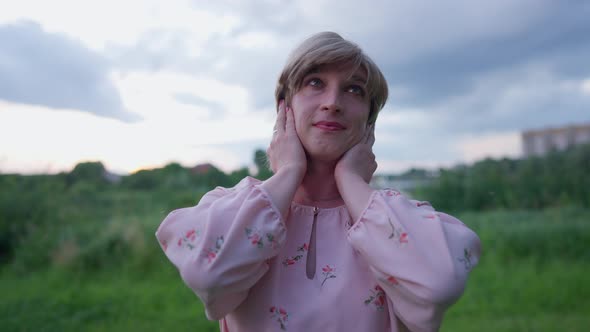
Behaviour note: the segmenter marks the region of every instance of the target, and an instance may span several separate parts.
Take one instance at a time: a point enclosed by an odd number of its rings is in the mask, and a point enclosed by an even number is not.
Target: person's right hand
[[[267,150],[267,154],[270,164],[271,170],[276,174],[280,171],[288,171],[290,174],[297,175],[302,179],[305,174],[307,167],[307,161],[304,149],[297,134],[295,126],[295,121],[292,108],[285,105],[285,101],[283,99],[279,104],[279,109],[272,139],[269,147]]]

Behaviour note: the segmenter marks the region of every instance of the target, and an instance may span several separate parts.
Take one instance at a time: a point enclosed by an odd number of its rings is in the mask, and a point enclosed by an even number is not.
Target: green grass
[[[166,330],[185,331],[218,331],[218,323],[206,321],[203,307],[196,297],[180,280],[175,270],[166,267],[162,272],[143,275],[120,271],[106,271],[97,275],[76,275],[69,273],[50,271],[39,273],[22,278],[5,274],[0,285],[1,298],[0,302],[0,330],[5,331],[162,331]]]
[[[578,263],[554,261],[542,263],[533,260],[504,264],[497,262],[484,260],[472,273],[466,290],[462,298],[448,311],[442,331],[586,331],[590,323],[590,289],[587,274],[590,269],[590,263]]]
[[[136,226],[133,216],[119,216],[113,220],[126,224],[101,230],[103,240],[93,244],[92,251],[80,251],[86,261],[98,254],[97,265],[74,264],[70,266],[44,268],[39,270],[6,266],[0,274],[0,331],[218,331],[218,323],[206,321],[202,306],[196,297],[182,282],[178,274],[157,247],[153,233],[157,223],[155,217],[141,218],[142,228]],[[463,297],[449,310],[441,331],[587,331],[590,324],[590,285],[588,275],[590,271],[590,209],[561,208],[542,211],[500,211],[480,213],[465,213],[459,217],[476,231],[482,240],[483,256],[479,266],[473,270]],[[136,248],[138,256],[130,255],[110,263],[104,258],[112,250],[112,243],[131,248],[126,241],[136,241],[139,235],[144,236],[145,246]],[[130,235],[126,237],[118,235],[119,230]],[[116,241],[109,240],[112,235]]]

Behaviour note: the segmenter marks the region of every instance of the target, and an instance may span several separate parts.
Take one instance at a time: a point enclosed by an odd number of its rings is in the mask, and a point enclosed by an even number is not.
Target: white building
[[[523,132],[522,137],[524,157],[537,156],[541,156],[553,150],[561,151],[578,144],[590,143],[590,124],[585,125],[575,125],[558,128],[550,128],[538,130],[531,130]]]

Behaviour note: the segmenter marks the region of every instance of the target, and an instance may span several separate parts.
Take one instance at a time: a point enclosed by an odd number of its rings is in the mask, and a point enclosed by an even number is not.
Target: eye
[[[320,87],[322,85],[322,81],[318,78],[311,78],[307,81],[307,85],[314,87]]]
[[[364,88],[359,85],[353,84],[354,85],[350,85],[347,89],[347,92],[351,92],[352,93],[363,97],[365,96],[365,92]]]

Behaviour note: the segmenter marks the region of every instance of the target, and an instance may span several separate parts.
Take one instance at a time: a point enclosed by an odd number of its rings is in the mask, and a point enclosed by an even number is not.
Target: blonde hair
[[[285,99],[288,104],[301,86],[303,79],[310,71],[326,65],[337,64],[352,64],[351,76],[357,69],[362,68],[367,75],[366,88],[370,102],[369,123],[374,123],[380,110],[384,107],[388,97],[388,87],[385,77],[377,66],[361,49],[358,45],[346,40],[336,33],[332,32],[321,32],[308,38],[292,51],[279,78],[275,92],[275,96],[277,108],[280,100]]]

